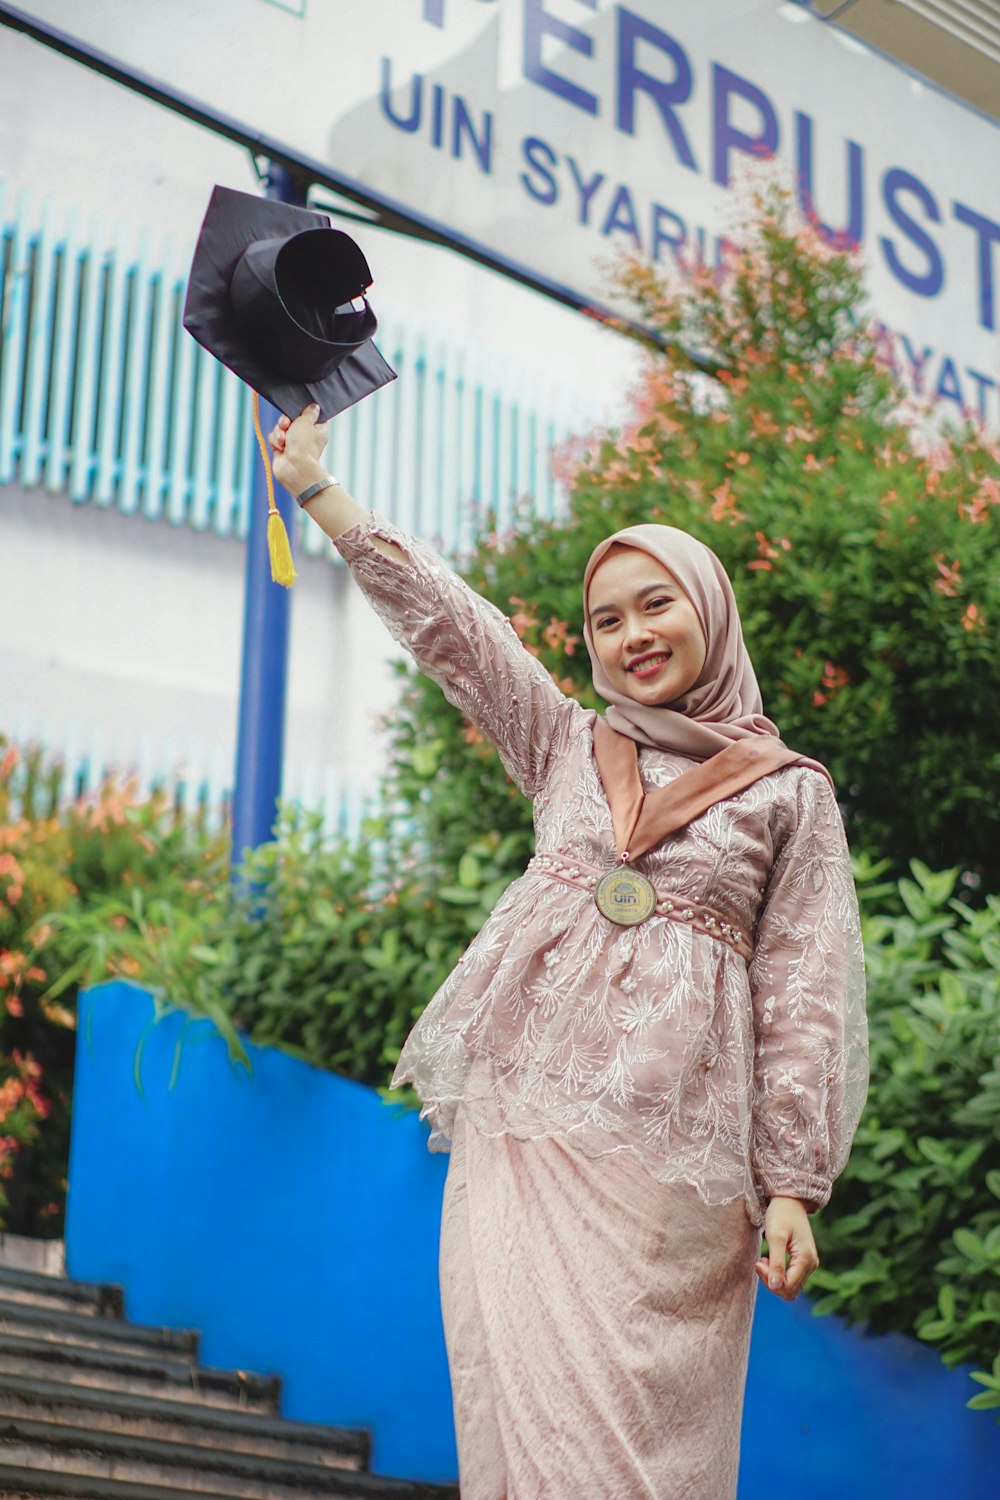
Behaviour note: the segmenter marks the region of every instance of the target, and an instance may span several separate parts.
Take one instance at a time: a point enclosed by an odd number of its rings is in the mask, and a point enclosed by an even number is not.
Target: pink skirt
[[[690,1186],[658,1184],[629,1151],[594,1161],[556,1140],[522,1142],[507,1134],[491,1140],[464,1126],[460,1112],[454,1132],[441,1227],[441,1293],[454,1402],[462,1500],[730,1500],[736,1493],[741,1412],[756,1282],[753,1267],[760,1241],[741,1201],[708,1208]]]

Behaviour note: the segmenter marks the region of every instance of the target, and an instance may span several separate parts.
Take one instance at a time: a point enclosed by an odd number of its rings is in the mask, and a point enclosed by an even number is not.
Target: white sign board
[[[20,8],[327,166],[332,177],[424,221],[507,266],[599,309],[611,305],[606,267],[621,249],[637,249],[664,263],[679,249],[713,260],[734,216],[737,188],[749,160],[773,154],[794,174],[807,210],[863,247],[876,312],[895,333],[901,367],[917,392],[1000,425],[1000,133],[997,126],[796,5],[765,0],[225,0],[26,0]]]

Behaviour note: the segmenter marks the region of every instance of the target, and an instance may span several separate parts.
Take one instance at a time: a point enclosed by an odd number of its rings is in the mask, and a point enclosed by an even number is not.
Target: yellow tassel
[[[295,580],[296,575],[287,532],[281,515],[276,508],[269,512],[267,527],[267,538],[272,580],[285,587],[291,587]]]
[[[296,577],[288,534],[283,520],[275,504],[272,473],[267,449],[260,424],[258,393],[253,391],[253,411],[254,427],[264,466],[267,488],[269,509],[267,528],[267,540],[272,580],[285,587],[291,587]]]

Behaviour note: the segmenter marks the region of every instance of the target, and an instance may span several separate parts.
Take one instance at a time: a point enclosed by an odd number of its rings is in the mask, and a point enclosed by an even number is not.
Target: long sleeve
[[[419,668],[434,680],[471,723],[496,746],[507,771],[526,795],[533,796],[541,787],[553,755],[561,753],[573,714],[584,712],[560,692],[548,671],[523,647],[508,619],[492,604],[477,594],[431,549],[375,517],[370,523],[341,534],[336,544],[357,583],[394,638],[408,649]],[[373,534],[394,542],[405,555],[405,561],[396,561],[371,544]]]
[[[801,771],[779,844],[759,923],[750,973],[755,1039],[752,1158],[755,1181],[765,1200],[777,1194],[798,1197],[814,1210],[827,1202],[834,1179],[844,1167],[865,1098],[868,1080],[864,969],[858,910],[845,835],[832,790],[820,774]]]

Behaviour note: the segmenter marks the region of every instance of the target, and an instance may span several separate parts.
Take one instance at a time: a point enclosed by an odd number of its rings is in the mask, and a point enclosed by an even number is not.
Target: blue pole
[[[240,697],[232,819],[232,863],[235,876],[245,851],[271,839],[282,782],[291,592],[272,582],[266,536],[268,511],[266,479],[255,441],[250,515],[246,551],[244,619]],[[285,168],[270,162],[266,176],[268,198],[300,206],[306,201],[305,184]],[[275,497],[290,536],[294,537],[294,501],[276,484]],[[261,398],[260,419],[265,435],[279,418],[277,410]]]

